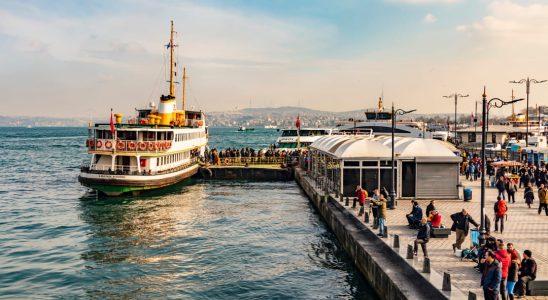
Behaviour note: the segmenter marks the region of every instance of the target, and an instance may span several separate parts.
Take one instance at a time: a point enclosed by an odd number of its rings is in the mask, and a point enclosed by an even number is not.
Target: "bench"
[[[531,296],[548,296],[548,279],[538,279],[531,281],[528,283],[529,289],[531,293]]]
[[[451,229],[449,228],[431,228],[431,237],[434,238],[448,238],[451,233]]]

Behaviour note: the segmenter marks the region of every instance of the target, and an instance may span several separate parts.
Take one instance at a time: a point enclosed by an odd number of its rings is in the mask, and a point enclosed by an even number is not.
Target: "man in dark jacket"
[[[413,201],[413,208],[411,213],[407,215],[407,218],[409,225],[410,228],[416,228],[419,224],[423,216],[423,212],[422,209],[417,201]]]
[[[497,300],[501,281],[502,274],[501,269],[493,251],[489,250],[486,254],[485,259],[486,267],[483,273],[481,281],[481,286],[483,287],[484,295],[485,300]]]
[[[454,253],[456,249],[461,249],[461,246],[469,232],[469,223],[471,223],[477,227],[479,226],[477,222],[473,220],[473,219],[468,213],[465,208],[460,212],[454,214],[450,216],[454,223],[453,225],[455,229],[456,233],[456,242],[452,245]]]
[[[496,187],[498,191],[498,196],[502,198],[503,199],[505,199],[505,193],[506,189],[505,178],[504,176],[500,176],[497,181],[496,183]]]
[[[415,239],[414,244],[414,254],[416,257],[418,250],[418,244],[420,244],[425,258],[428,258],[427,245],[428,241],[430,237],[430,226],[427,222],[427,218],[423,217],[418,228],[417,238]]]
[[[519,278],[516,288],[517,298],[526,295],[530,295],[530,292],[528,288],[528,283],[536,279],[537,266],[536,261],[532,257],[532,252],[529,250],[525,250],[523,253],[523,257],[520,268],[518,272]]]

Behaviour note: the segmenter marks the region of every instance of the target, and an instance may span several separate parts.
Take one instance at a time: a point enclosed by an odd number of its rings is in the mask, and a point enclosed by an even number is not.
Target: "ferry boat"
[[[365,111],[366,120],[360,120],[350,119],[346,121],[339,122],[336,126],[340,133],[349,133],[372,132],[372,134],[376,136],[391,135],[392,131],[392,113],[383,109],[382,98],[379,98],[378,106],[378,110],[369,110]],[[432,138],[432,133],[426,130],[427,124],[423,122],[401,120],[397,120],[395,124],[395,135],[399,136],[421,138]]]
[[[299,130],[295,129],[285,129],[281,130],[281,136],[277,138],[276,143],[277,147],[283,149],[295,149],[308,147],[310,145],[315,141],[324,136],[329,135],[335,134],[338,130],[331,128],[303,128]]]
[[[170,43],[166,46],[170,54],[170,65],[169,94],[160,96],[158,108],[153,102],[146,109],[137,109],[137,116],[123,123],[121,114],[115,114],[114,122],[112,109],[110,123],[89,125],[86,145],[91,158],[82,165],[79,181],[82,185],[98,191],[109,196],[116,196],[126,193],[138,194],[142,191],[160,188],[174,184],[188,178],[197,173],[199,167],[198,160],[204,153],[208,140],[208,131],[205,121],[205,116],[203,112],[186,110],[186,68],[183,69],[182,88],[182,109],[178,111],[174,85],[177,74],[177,64],[174,60],[174,28],[171,20],[171,28]]]
[[[244,126],[240,126],[238,130],[240,132],[248,132],[253,131],[256,129],[254,128],[249,128]]]

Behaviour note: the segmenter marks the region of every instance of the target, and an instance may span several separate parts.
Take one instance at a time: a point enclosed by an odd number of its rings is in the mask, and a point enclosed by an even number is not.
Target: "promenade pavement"
[[[485,212],[491,220],[491,232],[494,237],[502,239],[505,243],[513,242],[520,255],[527,249],[531,250],[538,265],[537,279],[548,279],[548,218],[543,211],[541,215],[537,214],[538,200],[537,195],[531,209],[527,208],[523,198],[523,188],[516,193],[516,203],[508,203],[508,219],[505,223],[504,234],[494,233],[494,204],[496,200],[497,192],[495,188],[486,187],[486,199]],[[480,283],[481,274],[474,270],[475,263],[467,260],[462,260],[453,254],[452,245],[455,241],[455,234],[453,231],[448,238],[431,238],[428,244],[428,250],[431,263],[431,268],[440,274],[447,272],[451,274],[451,283],[467,296],[469,291],[475,292],[479,299],[483,298]],[[449,228],[452,223],[450,215],[466,208],[476,222],[480,223],[480,181],[469,182],[462,177],[462,183],[473,190],[473,196],[471,201],[455,200],[436,200],[435,206],[442,215],[442,224]],[[408,229],[406,216],[411,210],[411,200],[399,200],[396,210],[388,210],[387,222],[389,237],[385,242],[392,244],[392,238],[394,234],[398,234],[400,238],[400,253],[405,253],[408,244],[412,244],[416,236],[416,230]],[[413,263],[418,269],[422,269],[423,256],[419,246],[418,254]],[[418,200],[424,212],[430,200]],[[466,248],[470,248],[470,235],[468,235],[462,246]],[[526,299],[548,299],[548,297],[532,296],[527,296]],[[353,209],[349,205],[348,209],[352,210],[357,216],[358,208]],[[366,225],[371,226],[372,222],[371,216],[371,223]],[[360,218],[363,223],[363,217]]]

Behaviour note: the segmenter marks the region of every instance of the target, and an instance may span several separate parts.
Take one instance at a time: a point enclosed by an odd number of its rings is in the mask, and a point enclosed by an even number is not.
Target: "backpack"
[[[497,216],[504,216],[506,214],[507,208],[506,204],[504,200],[500,200],[497,202],[496,209]]]

